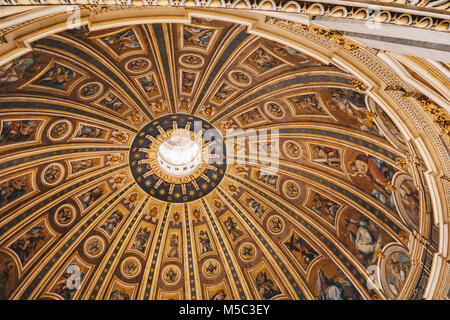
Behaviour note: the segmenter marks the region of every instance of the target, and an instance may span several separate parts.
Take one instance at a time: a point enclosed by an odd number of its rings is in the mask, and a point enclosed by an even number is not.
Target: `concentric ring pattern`
[[[410,286],[409,276],[417,266],[412,264],[407,246],[409,234],[420,226],[423,209],[423,197],[408,166],[409,146],[392,120],[375,102],[354,88],[352,76],[333,65],[326,65],[291,47],[248,33],[246,27],[224,21],[193,18],[191,23],[137,25],[91,32],[86,28],[67,31],[35,41],[30,52],[0,67],[0,241],[1,299],[396,299]],[[223,164],[206,169],[189,181],[168,182],[146,168],[138,162],[151,154],[138,148],[149,148],[150,130],[158,131],[158,119],[170,120],[167,125],[185,128],[187,117],[198,119],[220,131],[227,152]]]

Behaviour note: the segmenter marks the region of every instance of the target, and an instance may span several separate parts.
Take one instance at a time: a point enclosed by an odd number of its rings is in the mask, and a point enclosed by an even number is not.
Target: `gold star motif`
[[[166,191],[164,190],[166,189],[160,189],[159,193],[162,195],[164,195]]]
[[[178,191],[177,193],[174,194],[176,195],[174,195],[176,199],[178,199],[182,196],[181,195]]]
[[[208,186],[205,182],[202,186],[202,189],[206,190],[208,187]]]
[[[151,185],[151,181],[150,180],[146,180],[145,183],[146,186],[150,186]]]

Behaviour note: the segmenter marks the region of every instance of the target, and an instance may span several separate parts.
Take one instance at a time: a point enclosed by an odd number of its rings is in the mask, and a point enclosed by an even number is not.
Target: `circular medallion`
[[[283,149],[285,153],[288,157],[292,159],[296,159],[300,158],[301,154],[301,150],[299,145],[294,141],[290,140],[288,140],[283,143]]]
[[[74,206],[70,204],[65,204],[61,206],[55,211],[54,221],[55,220],[56,225],[63,227],[69,226],[75,220],[76,214],[76,210]]]
[[[243,243],[239,248],[239,255],[242,260],[246,262],[252,261],[256,254],[256,248],[253,243],[247,242],[245,243]]]
[[[50,126],[47,132],[47,135],[49,139],[53,142],[57,142],[63,140],[69,136],[72,130],[72,123],[68,120],[64,119],[55,122]]]
[[[186,67],[197,68],[201,67],[204,63],[204,59],[200,56],[195,54],[185,54],[181,56],[180,56],[179,60],[180,64]]]
[[[268,102],[264,104],[264,108],[267,113],[268,113],[270,117],[277,119],[280,119],[284,117],[285,113],[284,114],[284,110],[278,103],[272,102]]]
[[[142,128],[133,141],[129,155],[131,170],[135,180],[143,190],[152,196],[164,201],[178,203],[192,201],[207,195],[217,186],[224,176],[226,169],[226,150],[221,133],[204,120],[194,116],[182,114],[176,114],[162,117],[151,122]]]
[[[239,86],[247,86],[251,84],[251,77],[245,72],[238,70],[234,70],[230,72],[229,72],[228,76],[230,80],[230,81]]]
[[[102,91],[103,87],[102,83],[96,82],[90,82],[92,83],[88,83],[80,88],[79,93],[79,97],[82,99],[93,99],[99,96]]]
[[[278,234],[282,232],[284,228],[284,223],[281,217],[275,215],[270,217],[267,222],[267,226],[270,232],[274,234]]]
[[[57,184],[62,181],[62,180],[64,176],[65,170],[63,165],[59,163],[53,163],[44,168],[44,169],[41,174],[41,180],[45,186],[52,186]]]
[[[179,280],[181,276],[181,272],[179,267],[175,265],[167,265],[162,271],[162,278],[165,283],[169,285],[173,285],[177,283]]]
[[[217,276],[219,274],[220,270],[220,266],[217,260],[213,259],[209,259],[205,261],[202,267],[202,271],[205,276],[209,278],[213,278]]]
[[[138,74],[143,73],[147,71],[151,68],[152,64],[150,60],[146,58],[136,58],[127,62],[125,66],[125,69],[129,72],[133,74]]]
[[[136,257],[130,256],[123,260],[121,264],[121,268],[120,269],[123,276],[129,279],[136,277],[140,272],[142,267],[140,262]]]
[[[95,235],[90,237],[85,241],[84,246],[84,252],[88,257],[92,258],[96,258],[100,256],[103,252],[105,247],[105,244],[104,239],[99,236]]]
[[[411,265],[411,260],[408,252],[405,248],[398,246],[394,245],[385,250],[384,257],[381,261],[380,265],[381,273],[381,283],[388,296],[392,299],[397,298],[400,294],[407,279]]]
[[[300,189],[298,185],[295,181],[289,180],[283,183],[283,191],[286,196],[291,199],[296,199],[300,194]]]

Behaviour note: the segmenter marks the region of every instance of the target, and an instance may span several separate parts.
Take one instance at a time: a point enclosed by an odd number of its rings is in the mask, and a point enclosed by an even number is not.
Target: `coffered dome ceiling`
[[[247,31],[247,27],[220,19],[194,18],[188,23],[159,23],[131,25],[92,31],[86,26],[44,37],[31,43],[32,50],[0,66],[0,267],[7,276],[0,293],[2,299],[351,299],[389,299],[410,298],[423,267],[421,263],[423,251],[411,247],[411,236],[429,228],[422,177],[410,161],[414,147],[380,104],[363,92],[357,78],[332,63],[326,64],[301,51]],[[215,161],[204,163],[206,155]]]

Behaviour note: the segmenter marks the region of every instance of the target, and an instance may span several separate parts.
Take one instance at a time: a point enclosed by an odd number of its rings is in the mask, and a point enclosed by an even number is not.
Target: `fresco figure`
[[[66,300],[71,300],[76,291],[81,287],[81,283],[84,278],[84,274],[81,270],[79,266],[74,263],[72,263],[66,268],[65,272],[57,282],[55,286],[55,292],[60,295]]]
[[[257,108],[253,108],[253,109],[239,115],[239,120],[245,125],[247,125],[254,122],[260,121],[264,121],[265,119],[261,114]]]
[[[224,221],[225,227],[227,231],[231,237],[234,242],[237,238],[238,238],[243,235],[243,232],[237,228],[237,223],[233,221],[232,217],[229,217]]]
[[[8,259],[4,261],[3,265],[1,265],[0,278],[0,300],[6,300],[8,297],[9,292],[7,284],[9,280],[12,275],[11,274],[13,270],[14,266],[14,264],[13,260]]]
[[[198,28],[200,27],[186,26],[185,24],[184,28],[183,37],[185,44],[185,45],[190,46],[206,48],[209,44],[214,33],[214,30],[210,29]]]
[[[149,240],[151,232],[147,227],[140,227],[137,233],[133,243],[132,245],[132,249],[140,251],[141,253],[145,253],[146,248],[148,240]]]
[[[0,184],[0,207],[5,205],[12,201],[17,199],[26,193],[27,187],[27,176],[22,176],[20,177],[12,178]]]
[[[104,188],[102,186],[98,186],[90,190],[79,196],[79,200],[80,200],[84,208],[88,207],[103,196],[105,192]]]
[[[74,174],[83,170],[89,169],[89,168],[93,167],[95,163],[94,162],[92,159],[82,159],[84,160],[79,160],[71,162],[72,172],[72,174]]]
[[[266,211],[266,208],[263,207],[263,205],[253,198],[251,197],[250,197],[246,199],[246,202],[247,204],[259,218],[263,218],[262,217]]]
[[[370,222],[368,218],[362,217],[358,219],[345,219],[344,221],[345,225],[349,230],[348,234],[352,244],[354,245],[358,253],[358,257],[368,265],[375,263],[376,259],[374,252],[382,248],[383,240],[382,242],[382,237],[379,233],[374,224]],[[351,224],[352,226],[348,226]]]
[[[149,75],[142,77],[138,78],[138,80],[141,84],[146,93],[150,94],[154,94],[158,92],[158,88],[157,83],[153,75]]]
[[[223,83],[215,94],[213,98],[219,102],[221,102],[225,100],[232,94],[235,89],[226,83]]]
[[[136,35],[132,29],[129,29],[124,31],[108,36],[101,38],[106,45],[110,46],[113,50],[116,48],[121,51],[125,51],[131,49],[140,48],[140,44],[138,39]]]
[[[358,299],[359,295],[350,282],[339,269],[335,277],[328,278],[325,274],[322,269],[318,269],[318,276],[317,282],[318,300],[351,300]]]
[[[196,74],[195,73],[185,72],[183,70],[182,75],[182,91],[190,93],[192,90],[195,82],[196,76]]]
[[[364,189],[368,189],[371,195],[392,209],[394,206],[391,198],[391,194],[388,190],[384,189],[391,180],[394,174],[394,170],[392,166],[383,161],[376,158],[370,155],[362,154],[363,153],[357,155],[354,161],[349,164],[349,175],[356,180],[356,184]]]
[[[102,229],[110,236],[111,236],[115,229],[120,223],[123,219],[124,217],[123,213],[119,210],[115,210],[106,220],[100,227]]]
[[[210,240],[209,236],[207,231],[201,230],[199,233],[199,234],[198,238],[201,245],[201,252],[202,254],[207,253],[212,251]]]
[[[124,291],[120,289],[115,289],[117,290],[112,291],[109,297],[109,300],[130,300],[130,298],[128,294]]]
[[[256,173],[256,179],[261,182],[275,188],[277,184],[279,177],[275,175],[268,174],[268,173],[257,170]]]
[[[174,234],[172,234],[169,240],[169,250],[167,256],[171,258],[175,257],[178,258],[179,256],[179,251],[178,253],[179,245],[179,239],[178,235]]]
[[[312,205],[311,208],[317,212],[318,212],[322,214],[326,217],[333,221],[335,221],[336,215],[338,211],[341,207],[339,204],[331,200],[324,197],[317,193],[315,193],[313,197]]]
[[[341,153],[339,149],[334,148],[322,145],[311,145],[312,153],[312,161],[318,163],[334,168],[340,168],[341,166]]]
[[[110,93],[99,103],[103,104],[106,107],[116,112],[118,112],[120,113],[126,108],[124,103],[121,99],[114,95]]]
[[[33,53],[32,53],[19,57],[12,61],[4,65],[0,66],[0,85],[5,85],[9,83],[13,83],[24,77],[25,73],[33,73],[38,68],[35,64],[35,57]]]
[[[3,121],[3,127],[0,134],[0,145],[5,145],[11,143],[24,142],[33,140],[37,127],[37,121],[27,120],[7,121]]]
[[[401,252],[395,252],[387,258],[386,265],[386,277],[389,287],[395,296],[398,296],[403,286],[407,276],[410,266],[410,258]]]
[[[53,88],[66,88],[69,84],[76,76],[76,72],[68,67],[61,65],[55,62],[46,72],[43,76],[38,79],[34,84],[43,86],[47,86]]]
[[[46,242],[48,240],[46,235],[44,232],[44,227],[39,225],[34,227],[29,230],[17,240],[11,244],[10,248],[16,253],[20,260],[24,266],[37,252]]]
[[[349,124],[357,127],[364,131],[378,135],[380,134],[371,116],[376,116],[376,114],[372,115],[372,113],[367,109],[365,101],[365,96],[352,90],[334,89],[331,93],[331,100],[329,103],[331,109],[340,111]]]
[[[419,215],[420,210],[419,193],[412,181],[409,180],[404,182],[400,185],[399,190],[400,198],[404,207],[406,212],[416,227],[418,225]]]
[[[295,234],[291,234],[290,240],[284,243],[291,252],[293,253],[295,252],[300,255],[306,265],[309,265],[319,254],[316,250],[305,241]]]
[[[312,93],[314,94],[306,94],[293,97],[287,99],[294,105],[296,115],[309,114],[325,114],[324,110],[320,104],[316,94]]]
[[[227,295],[223,289],[220,289],[211,296],[210,300],[226,300],[224,299],[228,296]]]
[[[268,300],[280,294],[281,294],[281,292],[275,285],[274,281],[270,279],[268,279],[266,271],[261,271],[256,275],[255,282],[256,282],[256,286],[260,295],[263,299]]]
[[[260,47],[251,54],[250,55],[246,60],[246,62],[257,69],[259,73],[272,69],[282,64],[282,61],[281,61],[273,56],[267,51],[264,49]]]
[[[82,125],[78,132],[76,137],[87,138],[97,138],[101,137],[104,131],[104,130],[97,127],[90,126],[86,125]]]
[[[281,56],[286,57],[288,54],[293,56],[300,57],[302,61],[303,60],[307,60],[303,62],[305,62],[309,61],[309,59],[306,55],[299,51],[295,49],[288,46],[278,46],[274,47],[274,51]]]

